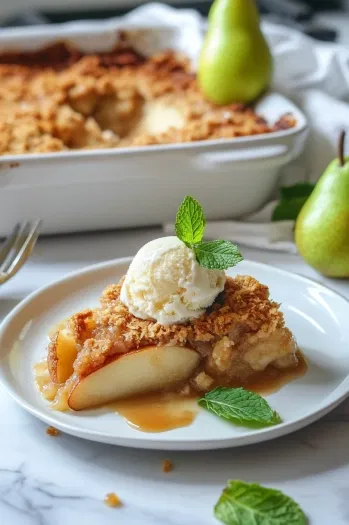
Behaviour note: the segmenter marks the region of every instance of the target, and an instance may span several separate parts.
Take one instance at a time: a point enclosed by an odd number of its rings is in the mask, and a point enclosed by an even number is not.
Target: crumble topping
[[[209,391],[212,386],[214,382],[214,379],[207,374],[206,372],[202,371],[192,380],[192,383],[196,388],[199,391],[205,392]]]
[[[70,328],[74,336],[75,341],[80,342],[88,338],[91,334],[91,333],[95,326],[95,322],[93,318],[93,311],[90,309],[86,309],[73,315],[70,320]]]
[[[134,317],[120,300],[120,294],[123,278],[118,284],[108,286],[102,294],[100,309],[85,311],[74,316],[75,336],[81,347],[74,365],[74,372],[82,378],[105,364],[117,354],[147,346],[186,346],[195,348],[203,355],[209,357],[210,368],[222,373],[232,362],[233,352],[241,354],[259,341],[267,340],[275,332],[282,331],[281,337],[285,349],[292,342],[292,334],[284,325],[284,320],[278,304],[270,300],[268,287],[263,285],[251,276],[238,276],[234,278],[227,277],[224,292],[216,298],[216,302],[201,317],[192,320],[187,324],[162,325],[152,320],[145,320]],[[78,334],[84,333],[86,318],[93,315],[94,327],[86,340]],[[199,377],[198,382],[207,384],[209,377]]]
[[[118,327],[124,340],[128,347],[137,348],[148,345],[156,344],[163,345],[170,344],[182,346],[188,343],[203,342],[211,343],[217,339],[228,335],[236,324],[244,324],[244,333],[260,331],[270,333],[279,325],[283,325],[283,317],[279,309],[279,304],[269,300],[269,292],[268,287],[263,285],[251,276],[239,276],[235,278],[227,277],[222,302],[217,302],[199,318],[192,320],[187,324],[162,325],[151,320],[138,319],[129,312],[127,308],[120,300],[122,281],[115,285],[110,285],[103,293],[101,299],[102,308],[97,315],[97,322],[106,326],[113,326]]]
[[[200,140],[227,138],[267,133],[295,126],[296,122],[292,115],[283,115],[277,123],[268,123],[251,108],[240,104],[234,104],[218,107],[205,100],[199,89],[187,57],[173,51],[162,51],[148,58],[143,57],[128,45],[126,41],[109,53],[85,55],[80,51],[62,43],[31,53],[0,53],[0,154],[42,153],[75,149],[108,148],[130,146],[188,142]]]

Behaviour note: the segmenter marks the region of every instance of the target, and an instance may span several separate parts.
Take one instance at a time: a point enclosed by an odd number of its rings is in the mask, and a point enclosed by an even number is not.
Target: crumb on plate
[[[112,493],[109,493],[105,496],[104,503],[108,506],[113,508],[122,506],[122,503],[118,496],[117,496],[115,492],[110,492]]]
[[[166,459],[162,461],[162,470],[164,473],[168,473],[172,471],[174,467],[173,468],[173,464],[170,460]]]
[[[56,437],[60,435],[61,433],[61,431],[52,426],[50,426],[46,428],[46,431],[47,435],[54,437]]]

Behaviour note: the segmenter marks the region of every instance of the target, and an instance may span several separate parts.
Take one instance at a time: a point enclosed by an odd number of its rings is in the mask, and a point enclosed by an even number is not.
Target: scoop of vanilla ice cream
[[[225,272],[217,270],[210,270],[200,266],[197,261],[194,252],[176,237],[172,236],[153,240],[142,247],[135,256],[126,275],[121,291],[120,298],[132,314],[141,319],[153,319],[162,324],[182,323],[191,319],[199,317],[214,301],[217,295],[224,289],[225,281]]]

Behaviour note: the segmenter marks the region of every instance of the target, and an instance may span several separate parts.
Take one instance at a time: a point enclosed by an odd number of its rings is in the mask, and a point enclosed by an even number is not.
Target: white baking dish
[[[234,218],[255,210],[267,200],[276,185],[281,167],[299,155],[303,148],[307,132],[306,118],[293,103],[276,93],[269,93],[258,103],[256,111],[272,123],[285,113],[290,112],[297,118],[297,127],[265,135],[224,140],[118,149],[62,152],[47,154],[34,154],[0,157],[0,235],[6,235],[18,219],[43,218],[43,233],[56,233],[153,225],[172,220],[180,202],[186,194],[195,195],[203,204],[208,219]],[[114,47],[120,29],[134,32],[134,45],[149,53],[165,46],[185,50],[189,26],[140,26],[118,21],[83,23],[31,29],[3,30],[0,34],[1,50],[12,49],[33,50],[58,40],[67,39],[86,51],[102,51]],[[200,47],[201,33],[193,31],[191,49],[193,61]]]

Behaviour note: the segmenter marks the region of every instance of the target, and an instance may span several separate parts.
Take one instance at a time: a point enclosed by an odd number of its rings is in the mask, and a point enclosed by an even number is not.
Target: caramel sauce
[[[198,409],[195,398],[184,397],[174,393],[161,393],[163,394],[137,396],[137,397],[121,400],[111,403],[108,407],[115,411],[125,419],[129,425],[143,432],[162,432],[182,427],[189,426],[195,419]]]
[[[144,432],[153,433],[162,432],[188,426],[193,422],[198,412],[197,393],[190,397],[181,395],[177,393],[159,393],[148,395],[144,395],[116,401],[107,405],[107,409],[115,412],[122,416],[130,426]],[[298,364],[294,367],[282,370],[270,365],[263,371],[255,374],[244,383],[240,380],[223,386],[236,387],[242,387],[260,394],[269,394],[277,391],[286,384],[303,376],[307,372],[308,364],[302,353],[297,351]],[[67,402],[72,383],[75,379],[73,375],[64,385],[58,385],[52,382],[49,373],[46,358],[35,366],[35,377],[37,388],[45,399],[51,402],[51,408],[61,411],[69,409]]]
[[[247,389],[262,395],[265,394],[270,394],[276,392],[289,383],[305,375],[308,369],[308,364],[302,352],[298,350],[297,353],[298,364],[294,367],[284,369],[280,369],[270,365],[263,371],[251,377],[245,384],[241,385],[241,381],[238,386],[242,386]]]
[[[37,387],[43,398],[47,400],[52,402],[54,400],[59,389],[59,385],[55,385],[52,381],[49,373],[46,358],[34,366],[35,374],[35,380]]]
[[[184,397],[175,393],[161,393],[156,395],[138,396],[130,399],[120,400],[109,405],[112,410],[114,410],[126,420],[129,425],[143,432],[162,432],[182,427],[189,426],[194,420],[198,411],[198,407],[196,401],[198,396],[188,397]],[[295,367],[284,369],[279,369],[270,365],[263,371],[254,375],[246,383],[242,385],[240,380],[233,384],[232,382],[226,386],[233,387],[242,387],[260,394],[270,394],[279,390],[286,384],[294,380],[303,376],[307,372],[308,366],[306,359],[300,351],[297,352],[298,363]]]
[[[209,390],[219,387],[237,388],[242,387],[246,389],[257,393],[261,395],[265,395],[275,393],[287,384],[305,375],[308,369],[308,365],[304,356],[299,349],[296,354],[298,360],[296,365],[281,369],[276,367],[273,365],[269,365],[263,370],[250,375],[244,380],[240,378],[228,378],[225,376],[216,376],[214,381]]]
[[[55,410],[64,411],[68,409],[68,399],[74,377],[70,378],[64,385],[60,385],[53,382],[50,376],[47,363],[47,359],[44,359],[34,366],[34,375],[37,388],[44,399],[50,402],[50,407]]]

